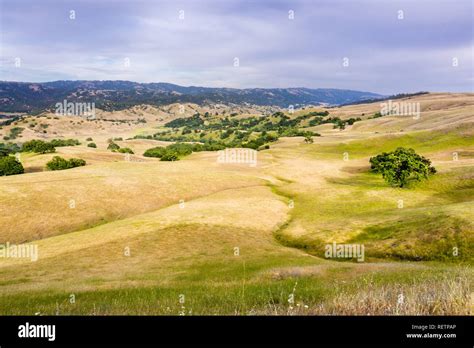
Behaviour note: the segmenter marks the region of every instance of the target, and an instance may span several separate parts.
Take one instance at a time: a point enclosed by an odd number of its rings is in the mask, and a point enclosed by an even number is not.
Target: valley
[[[474,94],[430,93],[399,99],[400,103],[419,103],[419,118],[391,114],[380,116],[380,102],[331,107],[315,106],[296,109],[292,112],[280,107],[173,104],[163,106],[141,105],[114,111],[96,110],[96,121],[72,116],[58,116],[50,112],[23,117],[0,130],[1,137],[9,137],[16,126],[24,129],[12,141],[22,143],[31,140],[78,139],[81,145],[56,147],[56,153],[19,152],[26,173],[0,177],[0,243],[26,243],[38,246],[38,261],[15,258],[0,258],[0,314],[5,315],[310,315],[328,314],[347,315],[465,315],[473,312],[474,206]],[[427,180],[413,183],[407,188],[392,187],[379,175],[370,172],[369,158],[401,147],[411,148],[430,159],[438,172]],[[142,155],[149,149],[168,146],[176,142],[203,146],[242,147],[256,151],[256,165],[218,161],[219,152],[193,148],[192,152],[170,161]],[[364,245],[364,260],[325,258],[325,246],[335,243]],[[45,171],[46,162],[57,156],[84,159],[87,165],[60,171]],[[110,142],[132,150],[133,154],[110,151]],[[93,141],[97,148],[86,146]]]

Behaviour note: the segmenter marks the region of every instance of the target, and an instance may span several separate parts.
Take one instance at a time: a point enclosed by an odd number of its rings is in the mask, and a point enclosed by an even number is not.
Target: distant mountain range
[[[224,104],[250,104],[264,106],[277,106],[286,108],[290,105],[317,105],[322,104],[337,105],[377,99],[384,96],[374,93],[350,90],[334,89],[284,88],[257,88],[239,89],[231,88],[187,87],[166,83],[139,83],[127,81],[58,81],[42,83],[14,82],[0,81],[0,112],[22,112],[35,113],[54,109],[55,104],[64,100],[71,102],[95,102],[95,107],[108,111],[124,109],[138,104],[163,105],[180,102],[185,103],[195,103],[199,105],[217,103]]]

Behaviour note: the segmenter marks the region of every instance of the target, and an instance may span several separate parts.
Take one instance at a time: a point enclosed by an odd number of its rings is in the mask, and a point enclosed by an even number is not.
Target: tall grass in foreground
[[[2,315],[144,315],[324,315],[474,315],[472,299],[472,270],[464,267],[460,269],[443,270],[438,274],[435,268],[430,271],[413,269],[408,277],[407,272],[391,273],[385,270],[381,273],[373,273],[350,280],[348,272],[334,269],[324,279],[322,274],[312,276],[292,275],[284,279],[261,282],[231,282],[227,284],[174,286],[166,288],[155,287],[102,290],[76,293],[76,304],[70,304],[68,292],[57,293],[49,292],[15,294],[0,297],[0,306]],[[179,303],[180,294],[185,295],[185,302]],[[358,272],[354,269],[348,269],[351,273]]]
[[[298,304],[289,311],[265,311],[259,314],[302,315],[474,315],[474,295],[471,291],[469,276],[467,270],[454,277],[445,274],[437,278],[411,284],[390,284],[382,285],[371,282],[367,285],[358,283],[354,289],[341,291],[333,298],[314,307],[307,308]]]

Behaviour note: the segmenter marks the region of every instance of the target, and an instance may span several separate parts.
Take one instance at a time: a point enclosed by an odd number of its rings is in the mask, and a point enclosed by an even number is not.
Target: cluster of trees
[[[42,154],[49,153],[53,153],[56,151],[55,147],[69,146],[73,146],[80,145],[80,142],[76,139],[54,139],[49,142],[46,142],[42,140],[37,140],[36,139],[23,143],[22,148],[22,152],[33,152]]]
[[[19,152],[19,150],[31,152],[44,153],[48,153],[55,152],[55,148],[49,143],[38,140],[33,140],[24,144],[22,149],[16,145],[14,148],[10,143],[8,147],[4,144],[0,144],[0,176],[15,175],[24,173],[24,168],[20,161],[19,161],[11,154],[14,153]],[[47,169],[52,170],[59,170],[72,168],[80,166],[84,166],[86,163],[83,159],[73,158],[66,160],[56,155],[53,159],[46,164]]]
[[[172,128],[178,128],[188,126],[186,127],[192,128],[192,129],[201,127],[204,125],[204,121],[201,117],[199,113],[197,113],[192,116],[187,118],[179,118],[169,122],[164,125],[165,127]]]
[[[112,151],[113,152],[125,153],[134,154],[133,150],[130,148],[126,147],[122,148],[116,143],[112,140],[109,140],[109,144],[107,148],[107,149]],[[122,140],[122,138],[118,138],[121,140]],[[93,147],[92,145],[91,147]]]
[[[226,118],[217,118],[212,121],[210,120],[205,121],[199,113],[187,118],[182,118],[174,120],[165,124],[165,127],[174,129],[177,133],[178,128],[182,128],[181,135],[191,134],[193,131],[210,130],[223,130],[259,132],[268,131],[276,131],[280,133],[284,132],[289,129],[294,128],[301,127],[301,122],[312,117],[322,118],[329,115],[328,111],[322,112],[313,112],[293,118],[291,118],[282,112],[277,112],[269,116],[253,117],[241,118],[241,119],[225,117]],[[183,139],[180,140],[176,139],[176,141],[183,141]]]
[[[190,136],[174,135],[167,133],[157,133],[152,136],[137,136],[134,138],[142,138],[166,141],[172,141],[181,142],[192,141],[201,143],[205,147],[211,149],[205,151],[213,151],[228,147],[238,147],[258,149],[265,144],[279,140],[279,134],[271,134],[264,131],[257,135],[256,134],[252,135],[252,132],[228,129],[222,132],[218,136],[219,140],[215,140],[211,138],[205,139],[203,137],[209,134],[201,131],[199,136]],[[295,129],[287,129],[284,136],[304,136],[309,133]],[[320,134],[308,132],[316,136]]]
[[[371,169],[372,172],[382,174],[383,178],[392,186],[404,187],[408,184],[410,180],[419,181],[423,179],[427,179],[429,175],[436,174],[436,169],[431,164],[430,160],[420,155],[416,154],[414,150],[410,148],[399,147],[394,152],[385,152],[370,159]]]
[[[20,174],[24,173],[24,169],[22,165],[14,156],[7,155],[3,156],[0,152],[0,176],[4,176],[11,175]]]
[[[288,137],[304,136],[302,137],[310,136],[321,136],[320,134],[312,131],[296,129],[297,128],[289,128],[282,130],[279,134],[279,136]]]
[[[381,117],[382,117],[384,116],[380,113],[382,112],[376,112],[373,116],[369,116],[368,119],[373,119]]]
[[[132,149],[127,147],[123,147],[125,148],[120,148],[115,152],[124,153],[134,154],[134,153]]]
[[[24,128],[20,127],[14,127],[10,129],[10,133],[8,136],[4,136],[3,139],[6,140],[13,140],[17,138],[23,132]]]
[[[346,125],[352,125],[356,122],[361,120],[361,118],[350,118],[346,120],[343,120],[338,117],[331,117],[324,119],[323,118],[318,116],[309,121],[309,126],[312,126],[311,127],[323,124],[327,124],[331,123],[333,124],[333,128],[338,128],[342,130],[345,129]]]
[[[55,147],[74,146],[80,145],[81,143],[76,139],[54,139],[49,142]]]
[[[224,149],[225,147],[224,145],[217,143],[194,144],[186,143],[176,143],[170,145],[166,147],[157,147],[146,150],[143,155],[147,157],[154,157],[159,158],[163,161],[175,161],[194,152],[207,151],[216,151]]]
[[[262,131],[259,135],[252,132],[228,129],[217,134],[219,140],[212,140],[212,133],[201,132],[199,136],[192,136],[174,135],[167,133],[157,133],[152,136],[137,136],[134,138],[142,138],[166,141],[174,141],[181,142],[192,141],[207,144],[221,144],[225,147],[238,147],[258,149],[267,144],[278,140],[280,136],[290,137],[301,136],[320,136],[320,134],[318,133],[306,130],[301,130],[297,128],[282,128],[277,132],[269,133],[266,131]],[[203,138],[208,135],[210,136],[206,139]]]
[[[111,152],[115,152],[120,149],[120,146],[114,142],[112,141],[110,141],[108,146],[107,149],[113,151]]]
[[[72,158],[68,160],[65,159],[59,156],[54,156],[53,159],[46,164],[48,170],[61,170],[73,168],[86,165],[86,161],[82,159],[76,158]]]
[[[14,154],[18,152],[21,152],[21,146],[20,146],[17,144],[13,143],[9,143],[5,144],[6,143],[0,143],[0,157],[6,156],[10,154]]]
[[[261,135],[253,139],[243,142],[236,139],[228,142],[216,141],[209,140],[204,142],[192,143],[184,143],[180,142],[164,147],[157,147],[146,150],[143,156],[150,157],[155,157],[159,158],[163,161],[175,161],[194,152],[209,151],[218,151],[227,148],[250,148],[255,150],[268,149],[269,147],[268,143],[271,142],[276,141],[279,137],[263,132]]]
[[[319,136],[321,134],[299,128],[304,120],[316,117],[319,123],[325,117],[329,115],[328,111],[312,112],[292,118],[279,111],[269,116],[240,118],[217,118],[211,119],[209,114],[203,117],[198,113],[190,117],[177,119],[165,124],[170,129],[146,136],[138,136],[134,137],[166,141],[187,142],[196,142],[200,144],[189,145],[193,151],[214,151],[226,148],[249,148],[257,150],[269,148],[269,143],[277,141],[281,136],[290,137],[300,136],[305,137],[307,143],[311,141],[313,136]],[[175,154],[178,158],[186,154],[162,147],[147,150],[146,156],[163,158],[165,153]],[[336,122],[331,117],[327,122]],[[354,123],[356,119],[344,122]]]
[[[21,119],[23,117],[21,116],[15,116],[11,118],[7,118],[6,120],[2,121],[0,121],[0,127],[7,126],[11,125],[11,124],[15,123]]]
[[[163,161],[175,161],[179,160],[179,156],[177,152],[173,149],[168,146],[166,147],[157,147],[146,150],[144,154],[142,154],[146,157],[151,157],[160,158],[162,162]],[[191,153],[192,151],[188,152]]]
[[[33,152],[42,154],[49,153],[53,153],[56,151],[55,146],[51,143],[46,142],[41,140],[33,140],[23,143],[22,147],[22,151],[25,152]]]
[[[360,121],[362,119],[358,117],[359,118],[350,118],[346,120],[342,120],[338,119],[336,122],[332,122],[334,123],[333,129],[339,128],[340,130],[344,130],[347,124],[349,125],[353,125],[356,121]]]
[[[21,148],[17,144],[9,143],[8,144],[0,143],[0,176],[15,175],[24,173],[24,168],[22,165],[12,154],[16,153],[21,151]]]

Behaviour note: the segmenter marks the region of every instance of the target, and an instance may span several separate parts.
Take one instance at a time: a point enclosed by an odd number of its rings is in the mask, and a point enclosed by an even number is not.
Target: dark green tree
[[[383,178],[392,186],[405,187],[410,180],[419,181],[423,179],[427,179],[429,175],[436,173],[436,169],[431,166],[431,161],[428,159],[415,153],[414,149],[399,147],[395,151],[381,154],[374,157],[370,158],[371,170],[373,172],[382,174]]]
[[[42,154],[49,153],[53,153],[56,151],[54,146],[52,143],[48,143],[41,140],[32,140],[24,143],[23,142],[22,151],[27,152],[33,152]]]
[[[72,158],[68,160],[65,159],[59,156],[54,156],[53,159],[46,164],[48,170],[63,170],[86,165],[86,163],[84,160],[76,158]]]
[[[110,142],[107,148],[107,149],[112,151],[115,152],[120,149],[120,146],[119,145],[112,141],[113,142]]]
[[[179,160],[178,154],[177,153],[173,151],[167,150],[161,158],[160,160],[163,161],[175,161]]]
[[[4,176],[11,175],[20,174],[24,173],[24,169],[22,165],[19,161],[17,161],[15,157],[11,156],[6,156],[4,157],[0,157],[0,176]]]
[[[121,148],[117,151],[120,153],[125,153],[134,154],[133,150],[131,148],[125,147],[126,148]]]

